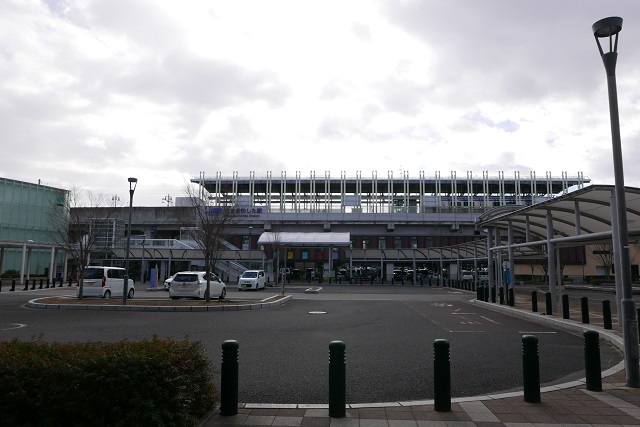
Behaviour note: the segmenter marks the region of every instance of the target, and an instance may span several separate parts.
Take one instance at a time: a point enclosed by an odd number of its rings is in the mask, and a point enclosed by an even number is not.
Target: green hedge
[[[62,343],[26,342],[16,340],[0,342],[0,426],[185,426],[196,425],[202,416],[212,409],[218,399],[211,375],[211,365],[200,342],[155,338],[139,342],[124,341],[113,343],[94,342],[66,344]]]

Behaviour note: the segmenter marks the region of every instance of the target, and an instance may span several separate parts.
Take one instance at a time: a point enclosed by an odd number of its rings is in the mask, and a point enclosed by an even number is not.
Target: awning
[[[260,235],[257,243],[260,245],[277,245],[300,246],[349,246],[350,242],[350,233],[340,233],[332,232],[314,233],[292,232],[265,232]]]

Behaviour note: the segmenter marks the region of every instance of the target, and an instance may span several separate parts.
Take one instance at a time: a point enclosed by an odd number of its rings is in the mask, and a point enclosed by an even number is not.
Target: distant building
[[[21,273],[43,275],[48,272],[51,262],[52,231],[53,227],[49,213],[51,208],[57,205],[63,205],[68,194],[67,190],[51,187],[45,185],[20,181],[0,177],[0,247],[3,253],[0,257],[0,274],[10,270],[20,271],[23,260],[23,247],[31,251],[29,270]]]

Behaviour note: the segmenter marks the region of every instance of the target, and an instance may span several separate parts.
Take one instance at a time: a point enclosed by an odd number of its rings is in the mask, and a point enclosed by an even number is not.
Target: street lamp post
[[[130,177],[128,180],[130,186],[129,193],[130,197],[129,206],[128,229],[126,242],[125,265],[125,271],[123,287],[123,305],[127,305],[127,300],[129,272],[129,257],[131,234],[132,212],[132,204],[134,192],[137,185],[137,178]]]
[[[248,243],[249,255],[249,270],[251,270],[251,264],[252,260],[251,247],[252,231],[253,227],[251,226],[249,226],[249,239]]]
[[[621,305],[623,320],[624,355],[627,387],[640,388],[640,375],[638,337],[638,332],[635,303],[632,294],[626,202],[622,153],[615,70],[617,58],[618,35],[622,28],[622,17],[608,17],[600,20],[593,24],[592,28],[600,54],[604,64],[607,77],[611,130],[616,202],[617,206],[616,213],[621,277],[616,279],[621,281],[622,295]],[[604,53],[599,38],[609,38],[609,51]]]

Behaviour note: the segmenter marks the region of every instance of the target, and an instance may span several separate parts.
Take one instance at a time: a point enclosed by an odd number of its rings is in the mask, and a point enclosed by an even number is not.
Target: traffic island
[[[291,300],[292,295],[282,296],[278,295],[258,301],[238,301],[213,299],[209,302],[201,300],[131,299],[123,306],[121,300],[117,299],[84,298],[80,300],[73,297],[48,297],[30,300],[25,307],[39,309],[70,310],[124,311],[186,312],[197,311],[231,311],[265,309],[279,306]]]

